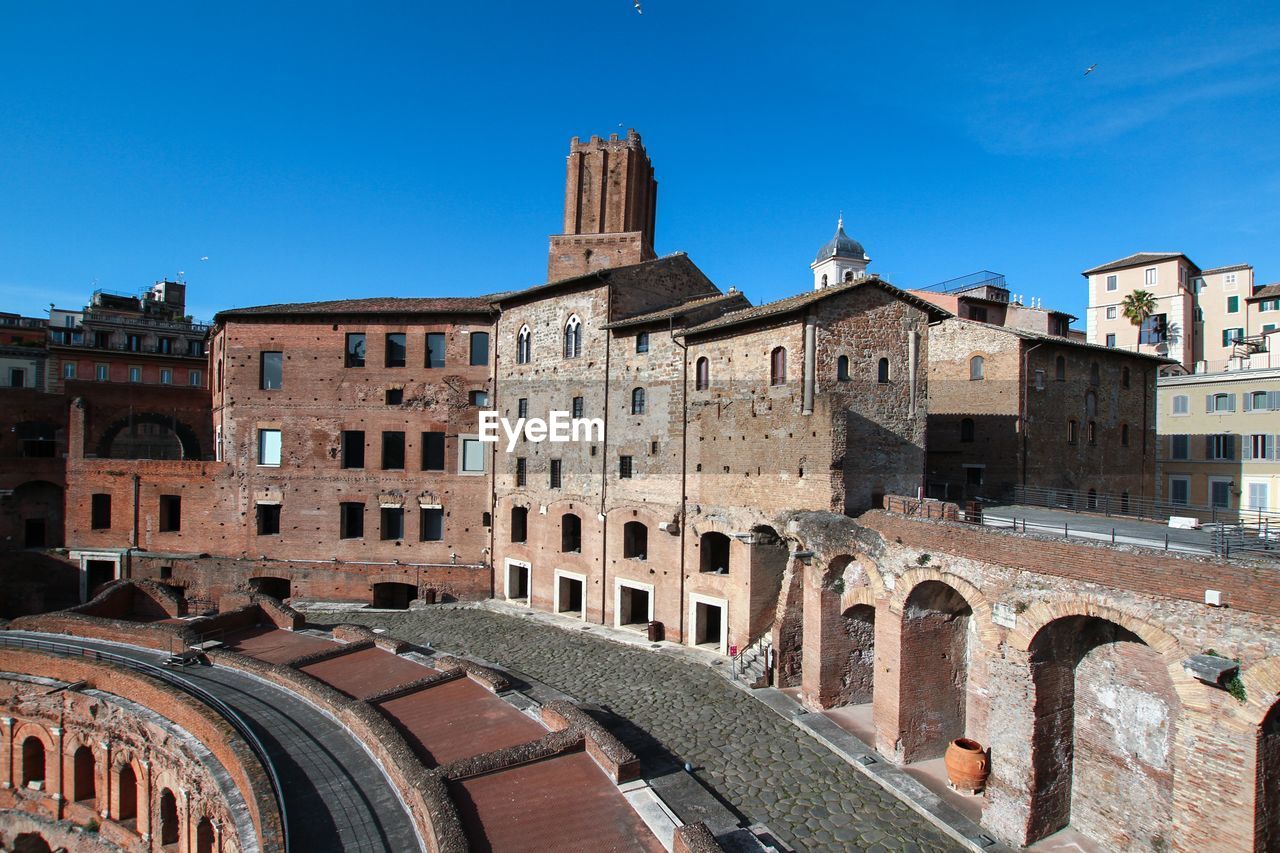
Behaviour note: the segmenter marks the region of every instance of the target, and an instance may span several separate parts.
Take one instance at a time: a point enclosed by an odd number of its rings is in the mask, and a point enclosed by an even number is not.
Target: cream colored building
[[[1244,511],[1280,512],[1280,369],[1272,368],[1160,377],[1157,390],[1157,493],[1159,502],[1170,505]]]
[[[1280,367],[1280,356],[1267,348],[1266,333],[1280,327],[1280,285],[1256,288],[1252,265],[1239,264],[1202,270],[1184,254],[1173,252],[1142,252],[1084,271],[1090,291],[1086,320],[1087,342],[1168,356],[1179,361],[1184,371],[1199,373]],[[1140,331],[1123,314],[1123,301],[1127,295],[1139,289],[1151,292],[1156,297],[1156,311]]]

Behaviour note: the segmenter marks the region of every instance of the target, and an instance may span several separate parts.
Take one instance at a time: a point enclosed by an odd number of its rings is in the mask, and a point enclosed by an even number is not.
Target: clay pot
[[[977,741],[966,738],[959,738],[951,742],[945,753],[945,764],[951,786],[959,791],[969,793],[979,793],[984,789],[990,768],[990,762],[987,753]]]

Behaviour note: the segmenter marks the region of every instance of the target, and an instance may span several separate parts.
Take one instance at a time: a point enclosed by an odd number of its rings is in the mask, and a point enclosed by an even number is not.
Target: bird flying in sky
[[[1097,63],[1094,63],[1085,70],[1084,75],[1086,76],[1092,72],[1097,68]]]
[[[640,0],[633,0],[634,6],[638,14],[643,14],[643,11]]]

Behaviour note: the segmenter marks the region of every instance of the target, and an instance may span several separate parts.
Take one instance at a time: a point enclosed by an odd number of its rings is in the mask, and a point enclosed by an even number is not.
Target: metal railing
[[[1209,537],[1215,554],[1226,557],[1233,551],[1260,552],[1280,557],[1280,512],[1246,508],[1231,508],[1173,503],[1154,499],[1091,493],[1072,490],[1014,486],[1011,502],[1018,505],[1040,507],[1071,512],[1155,522],[1166,524],[1173,517],[1194,519]]]
[[[206,360],[206,352],[195,353],[178,347],[171,347],[166,352],[160,345],[149,343],[131,347],[127,342],[111,341],[106,343],[96,342],[91,336],[87,336],[80,341],[50,341],[53,346],[112,351],[119,352],[130,352],[144,354],[156,354],[179,358],[192,358]]]
[[[160,680],[187,693],[222,716],[245,741],[262,765],[269,779],[280,814],[282,835],[285,851],[289,850],[288,819],[282,784],[265,747],[239,713],[211,693],[160,667],[124,656],[89,648],[58,642],[13,636],[0,631],[0,647],[35,650],[65,657],[77,657],[106,662],[125,667]]]

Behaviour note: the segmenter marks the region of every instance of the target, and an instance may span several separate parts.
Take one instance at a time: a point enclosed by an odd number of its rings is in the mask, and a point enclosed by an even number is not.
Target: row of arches
[[[1038,604],[1018,615],[1017,628],[1002,637],[981,592],[961,578],[931,569],[912,569],[886,589],[870,562],[845,555],[806,575],[803,600],[775,629],[779,685],[800,684],[805,702],[865,728],[857,733],[903,764],[937,760],[953,738],[972,737],[991,747],[993,773],[987,803],[1002,802],[995,812],[999,830],[1028,844],[1068,827],[1109,847],[1173,847],[1181,786],[1201,787],[1194,780],[1178,781],[1195,767],[1182,766],[1180,732],[1186,727],[1184,697],[1191,690],[1215,691],[1191,681],[1182,671],[1180,645],[1162,630],[1139,618],[1084,600]],[[1256,773],[1258,850],[1280,841],[1280,702],[1263,708],[1256,726],[1255,765],[1241,770]],[[821,620],[819,630],[789,630],[788,621]],[[1274,704],[1280,680],[1280,665],[1271,690],[1258,692]],[[803,648],[804,636],[818,640],[817,648]]]
[[[107,741],[98,743],[73,734],[65,740],[61,751],[52,733],[39,722],[14,720],[12,724],[12,760],[3,769],[22,799],[38,801],[55,818],[68,818],[80,823],[106,818],[144,839],[153,836],[164,846],[183,853],[218,853],[235,849],[235,844],[224,845],[221,835],[221,823],[210,811],[203,811],[180,791],[175,775],[135,756],[131,750],[110,747]],[[69,810],[79,806],[79,813]]]

